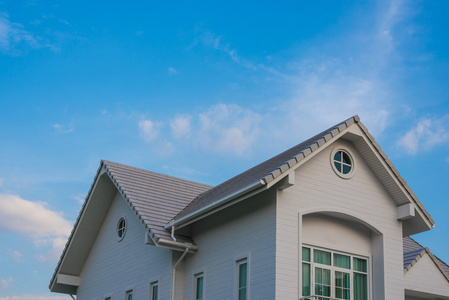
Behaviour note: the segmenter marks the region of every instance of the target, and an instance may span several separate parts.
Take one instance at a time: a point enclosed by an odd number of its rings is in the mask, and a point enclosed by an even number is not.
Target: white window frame
[[[120,217],[117,223],[116,228],[116,237],[118,242],[121,242],[124,238],[126,234],[128,226],[128,221],[126,217],[125,216],[121,216],[123,217]],[[122,220],[123,218],[124,222],[125,225],[122,232],[122,236],[120,238],[119,233],[119,227]]]
[[[202,285],[203,283],[202,290],[202,300],[206,299],[205,290],[205,273],[203,272],[197,272],[199,273],[195,273],[193,277],[193,295],[192,299],[196,300],[197,298],[197,280],[198,278],[202,278]]]
[[[353,177],[355,173],[356,162],[353,155],[351,153],[347,148],[343,147],[336,147],[332,149],[330,157],[330,161],[333,171],[340,177],[344,179],[349,179]],[[337,152],[341,152],[339,151],[346,153],[349,157],[351,161],[351,169],[349,173],[345,174],[344,174],[342,169],[341,173],[336,167],[334,163],[334,158]],[[345,164],[341,162],[342,166],[347,164]]]
[[[130,289],[128,289],[125,293],[125,300],[129,300],[129,295],[132,295],[132,300],[135,300],[134,288]]]
[[[149,297],[150,300],[160,300],[160,284],[159,280],[154,281],[150,282]],[[156,285],[158,289],[157,295],[157,299],[153,299],[153,289]]]
[[[353,273],[365,274],[367,277],[367,300],[371,299],[371,281],[370,258],[362,255],[353,254],[345,252],[315,246],[306,244],[303,244],[301,248],[301,276],[302,274],[302,264],[305,263],[310,265],[310,294],[315,296],[315,268],[317,267],[323,269],[330,270],[330,287],[331,293],[330,297],[334,299],[335,297],[335,273],[336,271],[350,274],[350,300],[353,300],[353,293],[354,289],[353,282]],[[319,250],[331,253],[331,260],[330,265],[326,265],[314,262],[313,254],[314,250]],[[333,266],[334,254],[338,254],[345,255],[350,257],[351,268],[349,269]],[[367,272],[357,271],[353,269],[353,258],[357,258],[361,259],[366,260],[367,264]],[[310,248],[310,262],[304,261],[302,258],[302,247]],[[302,298],[310,295],[302,295],[302,287],[301,292]],[[302,286],[302,279],[301,284]]]
[[[239,300],[239,283],[240,279],[239,275],[240,265],[247,263],[246,264],[247,271],[246,278],[246,299],[244,300],[249,300],[250,294],[250,263],[249,256],[245,256],[245,257],[240,258],[235,261],[235,300]]]

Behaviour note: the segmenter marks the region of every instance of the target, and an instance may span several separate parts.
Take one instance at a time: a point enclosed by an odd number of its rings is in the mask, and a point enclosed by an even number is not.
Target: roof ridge
[[[153,171],[150,171],[145,169],[132,166],[115,162],[107,160],[101,160],[101,163],[104,163],[106,167],[109,165],[115,166],[127,169],[133,169],[137,171],[137,172],[144,173],[155,174],[159,176],[163,176],[169,178],[180,180],[190,183],[206,186],[213,187],[213,186],[206,184],[186,179],[166,174]]]

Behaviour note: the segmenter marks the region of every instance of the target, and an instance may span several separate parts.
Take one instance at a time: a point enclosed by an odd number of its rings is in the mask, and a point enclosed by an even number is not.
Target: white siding
[[[81,281],[77,300],[99,300],[111,295],[114,300],[125,299],[125,291],[134,287],[134,299],[149,299],[149,286],[150,282],[161,279],[159,287],[160,299],[169,299],[170,295],[172,251],[144,244],[145,229],[138,218],[118,192],[113,201],[81,273]],[[123,240],[118,242],[116,236],[116,226],[119,219],[124,216],[127,220],[127,231]]]
[[[378,281],[375,286],[376,295],[375,299],[404,299],[403,284],[402,245],[402,229],[401,224],[396,218],[396,205],[384,188],[351,144],[344,141],[339,140],[324,149],[296,170],[296,181],[294,186],[282,191],[278,191],[276,231],[276,299],[297,299],[300,295],[299,275],[300,227],[300,213],[312,210],[341,211],[365,221],[373,226],[384,235],[380,239],[377,235],[372,235],[372,253],[378,261],[385,261],[381,264],[377,264],[376,280]],[[343,146],[352,153],[356,166],[354,177],[344,180],[335,174],[330,164],[330,153],[335,146]],[[334,249],[344,251],[348,249]]]
[[[422,292],[439,295],[449,295],[449,284],[446,278],[442,275],[440,271],[428,255],[426,253],[405,275],[405,288],[409,290]]]
[[[248,257],[250,299],[275,299],[275,281],[275,195],[274,191],[268,191],[230,207],[199,222],[192,229],[192,235],[200,250],[194,255],[187,256],[183,265],[184,273],[184,299],[192,299],[193,276],[198,272],[204,272],[205,295],[207,299],[234,299],[235,285],[235,263],[237,259]]]

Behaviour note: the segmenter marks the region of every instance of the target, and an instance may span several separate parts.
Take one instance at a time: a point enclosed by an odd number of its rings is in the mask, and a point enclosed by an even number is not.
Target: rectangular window
[[[150,283],[150,300],[159,300],[159,294],[158,292],[159,282],[157,281]]]
[[[302,296],[306,297],[311,295],[324,296],[323,298],[319,297],[317,299],[324,300],[328,297],[336,299],[353,300],[368,300],[368,261],[367,259],[332,251],[327,251],[310,247],[302,247]]]
[[[133,300],[133,290],[129,290],[126,292],[126,296],[125,300]]]
[[[237,261],[237,299],[240,300],[247,300],[248,298],[248,263],[247,259],[242,259],[244,260]]]
[[[204,275],[203,273],[199,273],[194,276],[195,284],[195,300],[203,300],[204,290]]]

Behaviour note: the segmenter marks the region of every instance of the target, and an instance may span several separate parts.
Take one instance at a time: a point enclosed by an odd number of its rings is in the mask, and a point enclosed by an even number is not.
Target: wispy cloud
[[[0,278],[0,290],[4,290],[8,288],[9,284],[12,282],[12,278],[10,277],[6,278],[7,279],[3,278]],[[0,299],[1,300],[1,297]]]
[[[186,138],[190,136],[191,130],[191,116],[187,115],[179,115],[174,118],[174,119],[170,121],[170,127],[174,136],[179,139],[180,138]]]
[[[0,50],[11,53],[16,54],[19,47],[36,48],[40,48],[41,46],[36,37],[30,32],[24,29],[23,24],[11,22],[8,14],[4,12],[0,12]]]
[[[407,153],[414,155],[422,151],[429,150],[435,147],[436,145],[446,143],[449,139],[449,114],[441,118],[423,118],[402,137],[398,142],[398,146],[405,149]]]
[[[143,119],[138,124],[141,136],[142,136],[145,141],[145,142],[150,143],[157,139],[159,135],[159,124],[157,123],[152,122],[151,120],[147,120]]]
[[[175,68],[171,67],[168,68],[168,73],[171,74],[178,74],[178,72]]]
[[[36,246],[51,244],[51,255],[47,256],[48,259],[54,259],[58,257],[71,230],[72,226],[71,222],[63,218],[62,214],[46,208],[44,203],[39,203],[26,200],[14,195],[4,194],[0,194],[0,232],[14,232],[22,234],[31,239]]]
[[[70,133],[74,131],[74,128],[71,126],[64,125],[60,124],[53,124],[52,126],[58,134],[65,134]]]
[[[16,262],[20,262],[23,255],[22,253],[16,250],[10,249],[8,249],[8,252],[11,258]]]

